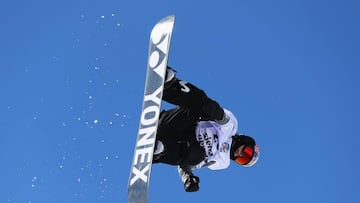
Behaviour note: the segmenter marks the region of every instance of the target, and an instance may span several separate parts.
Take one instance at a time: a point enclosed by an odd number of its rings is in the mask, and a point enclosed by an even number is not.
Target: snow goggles
[[[249,163],[253,158],[255,153],[254,150],[254,148],[250,146],[245,146],[242,151],[242,156],[238,156],[235,158],[235,162],[241,165],[245,165]]]

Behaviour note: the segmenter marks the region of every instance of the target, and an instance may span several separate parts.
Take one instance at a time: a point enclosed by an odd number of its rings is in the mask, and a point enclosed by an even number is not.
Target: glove
[[[199,184],[198,186],[199,181],[199,177],[193,175],[191,176],[190,176],[186,179],[184,184],[184,188],[186,192],[195,192],[199,190]]]

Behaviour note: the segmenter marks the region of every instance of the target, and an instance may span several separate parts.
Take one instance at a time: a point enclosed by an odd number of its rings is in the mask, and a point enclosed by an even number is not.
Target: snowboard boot
[[[165,147],[163,143],[159,140],[157,140],[155,144],[155,147],[153,155],[153,163],[158,163],[163,155],[165,155]]]
[[[167,67],[165,77],[165,83],[169,83],[169,82],[171,83],[176,77],[176,71],[172,68],[168,66]]]

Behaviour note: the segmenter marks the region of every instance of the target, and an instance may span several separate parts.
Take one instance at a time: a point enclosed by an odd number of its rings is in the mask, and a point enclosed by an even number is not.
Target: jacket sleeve
[[[226,116],[222,107],[215,101],[211,99],[206,95],[204,91],[198,88],[192,84],[184,81],[182,81],[176,78],[169,84],[165,83],[163,98],[166,101],[172,104],[180,106],[180,107],[188,109],[191,113],[197,116],[203,120],[209,120],[220,121],[227,117]]]
[[[179,165],[178,168],[178,172],[181,179],[184,184],[189,177],[193,176],[192,170],[193,172],[192,166],[188,165]]]

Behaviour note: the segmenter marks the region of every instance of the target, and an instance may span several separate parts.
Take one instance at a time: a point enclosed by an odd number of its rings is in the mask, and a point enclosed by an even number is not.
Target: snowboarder
[[[163,97],[163,100],[177,106],[172,109],[162,111],[160,115],[155,147],[153,158],[153,163],[163,163],[178,166],[178,171],[184,186],[185,192],[194,192],[199,190],[199,177],[195,176],[192,171],[203,167],[207,167],[212,170],[218,170],[227,168],[230,164],[230,159],[243,166],[249,167],[255,164],[259,157],[259,148],[254,139],[249,136],[237,134],[237,120],[233,114],[228,110],[221,107],[218,103],[207,96],[204,91],[191,84],[176,77],[176,71],[168,66],[166,74]]]

